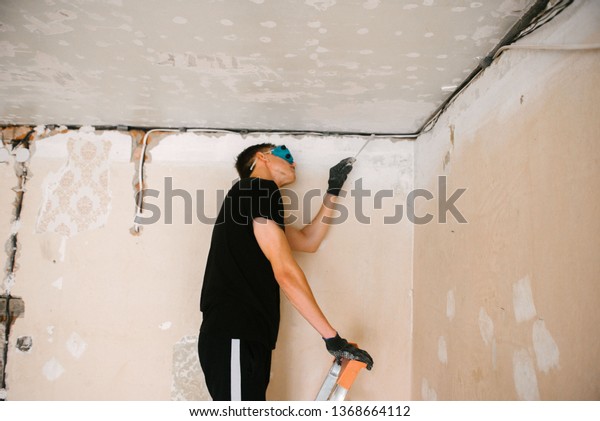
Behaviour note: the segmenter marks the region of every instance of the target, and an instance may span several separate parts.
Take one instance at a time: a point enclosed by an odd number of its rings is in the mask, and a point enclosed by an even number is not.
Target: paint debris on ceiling
[[[424,0],[401,1],[383,0],[171,0],[3,0],[0,4],[0,124],[126,125],[140,127],[177,127],[377,133],[414,133],[487,55],[534,1],[530,0],[476,1]]]

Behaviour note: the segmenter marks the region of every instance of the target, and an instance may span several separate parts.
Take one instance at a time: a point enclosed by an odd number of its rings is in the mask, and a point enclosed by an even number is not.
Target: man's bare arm
[[[258,218],[253,221],[254,234],[261,249],[271,264],[276,279],[287,298],[298,311],[317,331],[324,338],[330,338],[336,336],[336,331],[330,324],[319,307],[303,272],[293,257],[289,243],[284,232],[274,221],[262,218]]]
[[[310,224],[299,230],[293,227],[286,227],[286,236],[292,249],[297,251],[314,252],[318,249],[329,229],[331,220],[335,215],[335,206],[340,192],[349,172],[351,171],[355,159],[350,157],[342,160],[330,169],[329,176],[327,193],[324,198],[323,203],[318,213]]]
[[[292,250],[312,253],[317,251],[328,231],[331,224],[330,221],[335,215],[335,208],[337,201],[337,196],[326,194],[320,209],[318,213],[309,224],[300,229],[287,225],[285,234]]]

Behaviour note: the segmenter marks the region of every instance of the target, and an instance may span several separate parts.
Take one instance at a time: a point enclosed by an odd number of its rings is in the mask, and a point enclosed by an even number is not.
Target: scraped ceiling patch
[[[84,231],[100,228],[106,223],[110,211],[111,195],[109,188],[109,154],[112,144],[93,133],[79,133],[76,138],[69,138],[67,143],[68,151],[68,162],[56,173],[49,174],[43,182],[44,195],[36,227],[37,233],[54,232],[70,237]]]

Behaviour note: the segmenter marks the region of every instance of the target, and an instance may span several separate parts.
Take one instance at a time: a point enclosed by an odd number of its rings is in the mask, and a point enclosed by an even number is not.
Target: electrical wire
[[[139,161],[138,174],[138,184],[139,188],[138,195],[137,206],[133,229],[135,233],[140,233],[140,219],[143,215],[143,190],[144,192],[143,183],[143,169],[145,158],[145,154],[147,146],[147,142],[148,138],[151,133],[162,132],[180,132],[180,130],[168,129],[152,129],[145,133],[142,143],[142,148],[140,157]]]
[[[548,45],[541,44],[537,45],[513,44],[500,47],[494,54],[493,57],[494,60],[502,53],[508,50],[530,50],[553,51],[587,51],[600,49],[600,44],[582,44],[560,45]],[[447,109],[453,101],[452,101],[447,104],[447,106],[438,110],[426,124],[423,128],[421,134],[429,132],[437,122],[439,118]],[[459,96],[471,83],[467,83],[458,90],[453,93],[453,99]]]
[[[183,129],[178,131],[185,132],[190,132],[211,133],[223,133],[232,134],[236,134],[238,133],[232,130],[222,129],[214,129],[192,128],[190,129]]]
[[[522,30],[517,37],[515,41],[522,38],[538,29],[552,20],[561,13],[569,6],[572,4],[574,0],[559,0],[558,2],[537,16],[532,20],[530,25]]]
[[[498,56],[502,52],[508,49],[519,49],[560,50],[583,50],[596,49],[598,44],[566,46],[521,46],[513,44],[516,42],[549,22],[565,10],[575,0],[560,0],[555,4],[549,7],[547,2],[544,6],[546,9],[531,18],[526,26],[522,29],[517,29],[516,35],[511,38],[505,38],[493,49],[491,53],[482,60],[478,66],[452,94],[430,117],[423,125],[419,131],[419,135],[426,133],[431,131],[441,116],[461,93],[474,81],[476,76],[483,72]],[[532,10],[536,7],[537,4],[532,7]],[[520,21],[515,25],[520,25]]]
[[[497,50],[493,57],[495,59],[503,52],[510,49],[535,50],[545,50],[568,51],[591,50],[600,49],[600,44],[582,44],[560,45],[540,44],[536,45],[516,44],[512,44],[504,46]]]

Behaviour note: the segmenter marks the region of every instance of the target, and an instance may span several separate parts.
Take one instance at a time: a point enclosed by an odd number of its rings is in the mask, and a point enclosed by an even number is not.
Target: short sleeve
[[[240,210],[243,217],[250,222],[257,218],[263,218],[275,221],[281,228],[284,228],[284,210],[282,196],[277,186],[272,180],[257,179],[250,179],[250,183],[244,183],[240,185]]]

